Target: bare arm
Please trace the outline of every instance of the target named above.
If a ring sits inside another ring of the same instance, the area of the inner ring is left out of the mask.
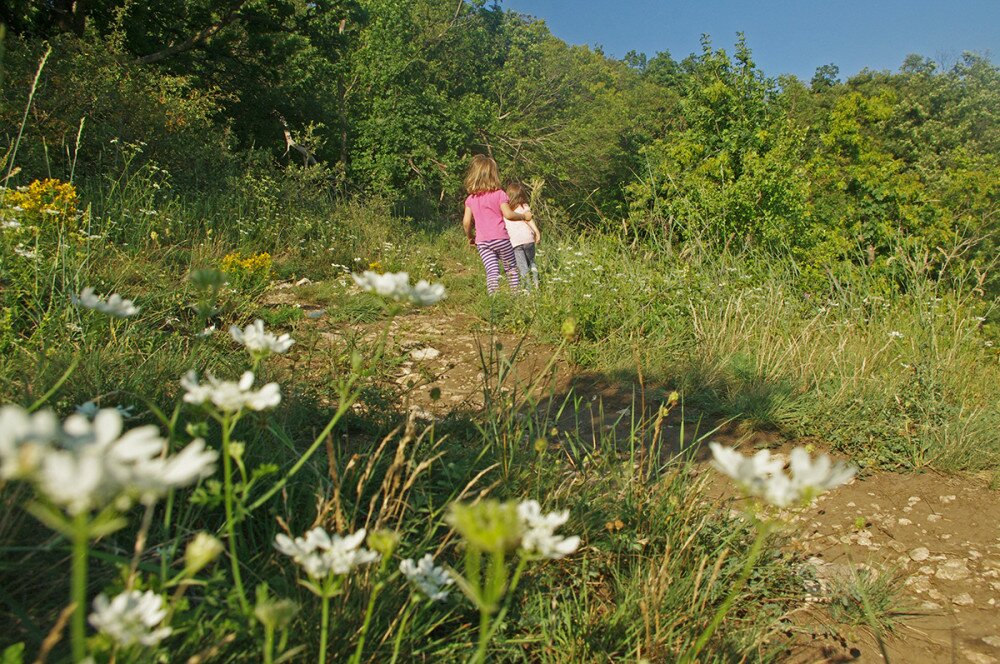
[[[501,209],[504,218],[513,221],[531,221],[532,217],[530,210],[528,210],[523,213],[515,212],[508,203],[501,203]]]
[[[540,240],[540,233],[536,224],[534,221],[530,221],[528,224],[533,233],[535,243],[538,243]]]
[[[464,231],[471,244],[474,240],[473,221],[473,214],[470,207],[466,206],[464,212],[462,223]]]

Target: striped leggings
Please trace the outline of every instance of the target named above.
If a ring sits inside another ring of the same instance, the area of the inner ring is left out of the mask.
[[[516,268],[514,251],[509,239],[498,239],[477,243],[476,246],[484,265],[487,276],[487,288],[489,293],[493,294],[498,290],[500,275],[500,264],[502,260],[504,270],[512,290],[516,291],[519,287],[519,275]]]

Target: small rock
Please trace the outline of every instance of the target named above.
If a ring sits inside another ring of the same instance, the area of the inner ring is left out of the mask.
[[[899,518],[897,522],[899,526],[908,526],[912,524],[912,521],[908,519],[904,518]]]
[[[906,580],[905,585],[911,589],[914,593],[924,593],[930,591],[932,588],[931,583],[929,578],[925,576],[911,576]]]
[[[912,496],[908,498],[908,503],[911,505],[921,501],[921,498],[916,496]]]
[[[942,580],[957,581],[966,579],[971,575],[965,560],[952,559],[944,562],[939,565],[935,573],[935,577]]]
[[[909,554],[910,559],[916,562],[920,562],[926,560],[930,554],[929,550],[925,547],[918,547],[911,550]]]
[[[1000,636],[988,636],[981,639],[986,644],[1000,649]]]
[[[956,500],[957,496],[955,495],[948,495],[944,496],[939,496],[939,501],[944,504],[948,504]]]
[[[970,594],[966,593],[962,593],[954,597],[952,601],[954,605],[963,606],[972,606],[974,603],[974,601]]]
[[[937,522],[941,520],[941,515],[937,514],[929,514],[926,518],[928,522]]]
[[[962,654],[965,658],[965,660],[971,664],[997,664],[997,660],[995,657],[967,649],[963,649]]]
[[[941,609],[941,605],[935,602],[929,601],[923,601],[919,606],[920,609],[926,611],[937,611]]]
[[[304,277],[296,282],[295,281],[295,286],[302,286],[307,285],[312,283],[312,281],[308,278]]]
[[[421,361],[426,360],[432,360],[440,356],[441,352],[433,347],[428,347],[411,351],[410,356],[415,360]]]
[[[928,595],[931,599],[939,602],[943,602],[947,599],[945,595],[936,589],[932,588],[932,589],[928,591]]]

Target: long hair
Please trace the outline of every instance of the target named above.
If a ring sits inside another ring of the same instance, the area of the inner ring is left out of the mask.
[[[522,183],[515,181],[511,181],[506,184],[505,190],[508,196],[510,208],[515,208],[521,205],[527,205],[529,201],[528,191]]]
[[[478,154],[473,157],[464,181],[465,190],[470,194],[477,194],[501,189],[499,174],[496,162],[491,158],[485,155]]]

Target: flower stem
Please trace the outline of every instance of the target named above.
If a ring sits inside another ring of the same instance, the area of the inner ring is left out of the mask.
[[[321,625],[320,642],[320,650],[318,660],[319,664],[325,664],[327,651],[327,645],[329,618],[329,611],[330,595],[324,592],[322,599]]]
[[[265,625],[264,661],[264,664],[273,664],[274,636],[274,629],[273,625]]]
[[[709,640],[714,634],[731,607],[737,596],[746,583],[760,554],[767,535],[768,529],[767,524],[757,521],[757,535],[745,561],[743,568],[739,576],[726,597],[715,613],[710,623],[701,634],[691,649],[686,652],[679,660],[679,664],[686,664],[694,662]]]
[[[85,619],[87,606],[86,599],[88,556],[88,529],[87,518],[85,514],[80,514],[74,517],[71,581],[71,600],[74,606],[71,627],[71,638],[73,661],[78,662],[86,658],[86,642]]]
[[[376,599],[382,587],[383,583],[376,583],[369,598],[365,616],[356,649],[349,661],[349,664],[357,664],[361,661],[361,657],[372,615]]]
[[[232,429],[236,422],[230,422],[230,415],[222,417],[222,443],[224,479],[224,499],[226,519],[226,532],[227,536],[234,583],[238,593],[241,607],[245,614],[249,614],[249,605],[243,585],[241,575],[236,545],[235,524],[232,473],[232,462],[230,454],[230,438]]]
[[[404,636],[406,627],[413,610],[414,600],[411,600],[407,605],[401,618],[399,624],[394,642],[392,660],[391,658],[390,664],[395,664],[398,659],[400,649],[403,636]]]

